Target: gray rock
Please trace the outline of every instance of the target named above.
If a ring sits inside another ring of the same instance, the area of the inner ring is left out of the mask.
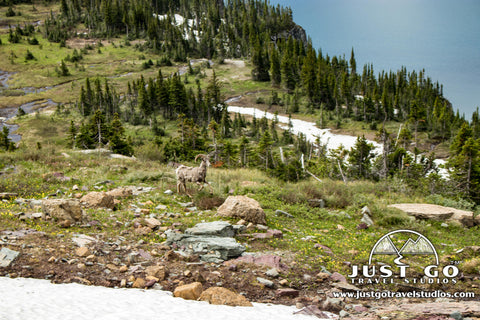
[[[188,229],[184,232],[187,234],[201,236],[206,236],[227,237],[235,237],[235,230],[233,226],[229,223],[224,221],[215,221],[208,223],[200,223],[191,228]]]
[[[12,250],[9,249],[5,247],[3,247],[0,251],[0,267],[9,267],[12,262],[19,256],[20,252],[19,252]]]
[[[365,206],[361,209],[361,213],[364,214],[371,215],[371,213],[370,209],[366,206]]]
[[[236,240],[230,237],[200,236],[189,234],[184,234],[168,233],[166,244],[171,245],[176,244],[177,247],[184,247],[196,254],[203,255],[208,254],[212,251],[217,251],[218,253],[217,257],[222,260],[226,260],[240,256],[246,249],[243,245],[239,244]]]
[[[277,269],[275,268],[273,268],[269,270],[265,273],[268,276],[275,278],[279,276],[280,275]]]
[[[464,319],[461,313],[457,311],[455,312],[454,312],[450,314],[450,318],[452,318],[456,320],[462,320]]]
[[[169,190],[164,191],[164,194],[171,195],[173,194],[173,191],[172,191],[168,189]]]
[[[446,228],[446,227],[450,226],[446,223],[442,223],[441,226]]]
[[[343,310],[342,309],[339,313],[340,318],[343,318],[349,316],[349,313],[347,311]]]
[[[244,225],[240,225],[236,224],[238,225],[233,225],[233,229],[234,229],[236,234],[239,234],[245,231],[246,230],[246,226]]]
[[[373,221],[367,213],[364,213],[362,218],[361,221],[362,222],[366,224],[367,226],[371,226],[375,223]]]
[[[269,288],[273,288],[274,286],[274,282],[267,279],[260,277],[258,277],[256,278],[258,282]]]
[[[154,209],[159,210],[166,210],[167,208],[167,206],[165,205],[161,204],[159,205]]]
[[[280,216],[281,215],[285,216],[289,218],[294,218],[294,216],[285,211],[280,210],[276,210],[275,212],[276,216]]]
[[[82,234],[73,234],[72,239],[72,240],[77,246],[81,247],[85,247],[90,244],[97,241],[95,238]]]
[[[179,202],[178,204],[181,206],[187,208],[185,207],[190,207],[194,206],[194,203],[192,202],[183,203]]]

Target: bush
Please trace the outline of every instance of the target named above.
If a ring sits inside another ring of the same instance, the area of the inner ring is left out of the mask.
[[[7,11],[6,13],[6,17],[12,17],[16,15],[16,14],[12,7],[10,6]]]
[[[36,59],[35,58],[33,54],[28,50],[27,51],[25,57],[25,61],[32,60]]]
[[[39,43],[39,42],[34,36],[31,40],[30,38],[27,40],[30,45],[38,45]]]

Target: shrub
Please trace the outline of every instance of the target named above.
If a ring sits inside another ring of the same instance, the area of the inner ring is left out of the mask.
[[[32,60],[36,59],[35,58],[33,54],[28,49],[25,56],[25,61]]]

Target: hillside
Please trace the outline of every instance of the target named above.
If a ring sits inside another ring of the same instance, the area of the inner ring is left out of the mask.
[[[302,28],[293,22],[290,10],[255,1],[178,1],[170,8],[167,1],[93,1],[86,3],[66,0],[61,2],[0,4],[0,16],[8,17],[0,30],[0,113],[4,127],[0,141],[0,246],[21,252],[10,266],[0,269],[0,276],[45,278],[57,283],[76,282],[113,287],[154,287],[172,291],[183,284],[199,281],[206,287],[225,287],[243,295],[251,301],[313,306],[337,313],[350,312],[354,318],[375,314],[373,306],[391,306],[390,300],[346,299],[341,302],[327,299],[332,292],[357,290],[346,276],[352,273],[352,265],[366,265],[373,246],[381,236],[398,229],[414,230],[428,237],[438,252],[441,265],[456,264],[461,272],[454,282],[384,283],[353,283],[362,290],[478,292],[479,257],[475,244],[480,167],[478,114],[469,122],[453,113],[450,103],[443,96],[441,87],[422,72],[400,70],[396,73],[374,75],[373,66],[365,66],[362,74],[356,70],[353,50],[349,61],[314,50]],[[234,238],[251,254],[273,260],[265,266],[237,260],[222,262],[214,249],[212,261],[165,240],[202,222],[225,220],[235,225],[239,219],[219,217],[217,210],[229,196],[246,196],[255,200],[266,213],[266,223],[253,223]],[[45,218],[47,200],[81,199],[92,192],[113,191],[121,193],[107,205],[81,205],[86,217],[76,220]],[[419,219],[388,206],[397,203],[427,203],[467,210],[468,223],[457,223],[448,217]],[[179,164],[199,166],[194,160],[198,154],[211,156],[206,178],[214,188],[200,191],[195,183],[186,183],[189,195],[178,193],[175,169]],[[350,146],[328,146],[328,141],[298,133],[298,126],[313,126],[352,136]],[[423,269],[428,257],[411,258],[408,277],[423,279]],[[227,105],[262,110],[254,116],[231,112]],[[148,278],[147,267],[160,266],[168,271],[161,277]],[[90,243],[75,244],[78,234],[90,236]],[[351,311],[358,302],[368,310]],[[446,159],[445,168],[439,168],[437,158]],[[88,247],[88,254],[79,252],[79,247]]]

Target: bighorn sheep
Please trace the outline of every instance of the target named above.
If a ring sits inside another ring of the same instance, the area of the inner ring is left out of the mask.
[[[200,185],[199,191],[203,189],[205,183],[208,184],[213,193],[213,189],[210,184],[210,183],[206,181],[207,168],[210,164],[208,155],[200,154],[196,156],[195,161],[196,162],[198,158],[201,158],[202,160],[199,167],[189,167],[184,165],[180,165],[176,170],[177,184],[177,193],[179,193],[182,188],[187,195],[191,197],[191,195],[187,193],[186,182],[194,182]]]

